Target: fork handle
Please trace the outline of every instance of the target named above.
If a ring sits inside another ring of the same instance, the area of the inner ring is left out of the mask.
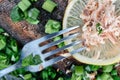
[[[0,70],[0,78],[9,73],[16,70],[17,69],[21,67],[20,61],[19,61],[13,65],[10,66],[2,70]]]

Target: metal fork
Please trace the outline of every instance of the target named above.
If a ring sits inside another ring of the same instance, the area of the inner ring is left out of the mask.
[[[33,56],[38,55],[39,55],[42,61],[42,63],[37,65],[33,65],[27,66],[26,65],[25,70],[32,72],[36,72],[40,71],[45,68],[51,65],[52,65],[57,62],[65,58],[67,58],[63,56],[60,56],[53,58],[49,60],[44,60],[47,58],[57,53],[70,47],[78,44],[82,42],[80,41],[76,41],[64,46],[65,47],[59,48],[58,48],[55,50],[48,52],[44,54],[41,52],[48,48],[52,46],[57,45],[59,43],[69,39],[74,38],[79,35],[79,33],[75,33],[66,37],[63,38],[57,41],[55,41],[40,47],[39,44],[50,39],[55,38],[55,37],[63,34],[69,32],[74,29],[76,29],[80,26],[76,26],[74,27],[73,27],[66,29],[60,31],[49,35],[43,37],[32,41],[26,44],[22,49],[20,55],[21,53],[20,60],[18,62],[11,66],[0,71],[0,77],[1,77],[17,69],[22,67],[22,60],[31,54],[33,54]],[[74,50],[71,52],[69,53],[72,55],[73,54],[81,51],[85,49],[85,47],[81,48],[77,49],[79,50]],[[70,56],[69,54],[69,56],[66,56],[69,57]]]

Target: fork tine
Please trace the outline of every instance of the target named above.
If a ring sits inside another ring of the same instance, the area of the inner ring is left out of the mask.
[[[42,64],[43,68],[45,68],[51,65],[52,65],[57,62],[67,57],[72,56],[70,55],[69,55],[65,57],[63,56],[61,56],[54,58],[51,59]],[[83,48],[80,48],[76,50],[74,50],[71,52],[69,53],[73,55],[74,54],[86,49],[86,47],[81,47]]]
[[[55,62],[57,62],[65,58],[66,58],[66,57],[60,56],[55,58],[54,58],[47,61],[43,63],[36,65],[31,66],[27,66],[25,69],[28,71],[32,72],[36,72],[40,71],[45,68],[51,65],[55,64]],[[71,52],[70,53],[70,54],[74,54],[86,49],[86,47],[82,47],[84,48],[80,48]],[[66,56],[68,57],[70,56]]]
[[[46,41],[55,37],[56,36],[58,36],[70,31],[79,27],[80,26],[76,26],[74,27],[68,28],[55,33],[51,34],[48,35],[34,41],[35,42],[39,44],[40,43]]]
[[[80,33],[76,33],[71,35],[70,35],[61,39],[57,41],[55,41],[51,43],[45,45],[41,47],[40,48],[41,52],[42,51],[57,44],[64,41],[65,40],[72,38],[78,35]],[[28,45],[28,43],[26,47],[25,45],[23,49],[21,52],[21,55],[22,53],[24,54],[20,57],[23,58],[33,53],[29,52],[31,51],[25,50],[29,48]],[[33,45],[31,41],[31,43],[30,46],[31,44],[35,47],[34,43],[35,45],[36,43],[36,42],[35,40]],[[24,53],[28,53],[26,54],[25,55]],[[36,47],[37,47],[37,46],[36,45]],[[25,52],[26,51],[28,52]]]
[[[53,46],[58,44],[59,43],[64,41],[75,37],[81,33],[76,33],[71,35],[70,35],[61,39],[57,41],[52,42],[41,47],[40,48],[41,51]]]
[[[66,45],[61,48],[57,48],[56,50],[51,51],[44,54],[43,54],[42,58],[43,56],[44,59],[53,55],[63,50],[65,50],[65,49],[78,44],[82,42],[83,41],[76,41],[71,43],[67,45]]]

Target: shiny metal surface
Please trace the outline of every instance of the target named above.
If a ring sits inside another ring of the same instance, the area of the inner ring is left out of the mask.
[[[80,26],[75,26],[77,27],[74,27],[62,30],[58,32],[45,36],[36,40],[30,42],[26,44],[23,48],[21,52],[21,56],[19,61],[15,64],[9,67],[2,70],[0,70],[0,77],[2,77],[7,74],[17,69],[22,67],[22,61],[23,59],[31,54],[33,54],[33,56],[38,55],[41,57],[42,63],[37,65],[32,66],[34,65],[26,66],[25,68],[26,70],[32,72],[36,72],[40,71],[45,68],[51,65],[52,65],[57,62],[65,58],[67,58],[63,56],[60,56],[53,58],[49,60],[44,60],[49,57],[50,57],[50,56],[55,54],[60,51],[64,50],[72,46],[74,46],[81,43],[81,41],[76,41],[64,46],[61,48],[57,48],[56,50],[50,51],[44,54],[41,52],[48,48],[52,46],[57,45],[59,43],[69,39],[77,37],[80,33],[76,33],[63,38],[57,41],[52,42],[43,46],[39,46],[39,44],[50,39],[55,38],[55,37],[63,34],[67,32],[69,32],[74,29],[78,28]],[[77,52],[79,52],[85,49],[86,48],[80,48],[77,50],[75,50],[69,53],[72,55],[73,54]],[[69,57],[70,56],[69,54],[69,56],[66,56]]]

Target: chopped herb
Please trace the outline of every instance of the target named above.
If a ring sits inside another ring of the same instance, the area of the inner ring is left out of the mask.
[[[65,80],[61,77],[59,77],[58,80]]]
[[[56,3],[50,0],[46,0],[42,6],[43,9],[51,13],[57,5]]]
[[[45,69],[40,73],[40,75],[42,78],[42,80],[54,80],[57,74],[55,70],[56,69],[51,68],[53,67],[49,67]]]
[[[9,66],[9,64],[7,64],[7,56],[4,54],[0,53],[0,70],[5,68]]]
[[[32,24],[38,24],[39,22],[39,20],[36,20],[35,18],[35,20],[29,17],[25,20],[29,23]]]
[[[61,39],[62,37],[63,36],[58,36],[56,37],[55,37],[53,41],[57,41]]]
[[[111,73],[111,75],[117,75],[117,73],[118,75],[117,70],[112,70]]]
[[[75,74],[78,75],[83,75],[84,73],[84,71],[83,66],[75,66]]]
[[[29,10],[28,13],[28,17],[32,18],[33,19],[37,19],[38,16],[40,12],[37,8],[33,8]]]
[[[13,7],[13,8],[11,12],[10,16],[12,20],[12,21],[17,22],[23,20],[24,15],[23,14],[19,7],[17,6]]]
[[[16,40],[12,39],[10,42],[10,46],[12,50],[16,53],[18,53],[18,46]]]
[[[102,80],[101,77],[102,76],[97,76],[96,80]]]
[[[36,65],[41,63],[42,62],[39,55],[32,56],[34,55],[32,54],[28,56],[22,60],[22,65],[23,67],[31,65]]]
[[[101,26],[99,22],[97,25],[96,23],[96,29],[98,32],[98,34],[101,34],[103,30],[102,29],[100,26]]]
[[[26,20],[28,17],[28,11],[24,11],[23,14],[24,15],[23,19]]]
[[[87,65],[85,68],[85,70],[89,72],[92,71],[96,71],[101,68],[99,67],[101,66],[91,65]]]
[[[0,50],[4,49],[6,45],[6,40],[5,36],[1,35],[0,36]]]
[[[53,33],[60,31],[61,27],[61,26],[60,22],[53,20],[50,19],[50,21],[49,19],[45,26],[45,32],[50,34]],[[58,36],[54,38],[53,41],[56,41],[61,39],[62,37],[63,36]],[[59,48],[60,48],[64,46],[65,45],[64,42],[62,42],[57,45]]]
[[[113,75],[113,80],[120,80],[120,76],[116,75],[114,77]]]
[[[33,65],[33,54],[32,54],[28,56],[22,60],[22,65],[23,67],[31,65]]]
[[[28,23],[33,24],[38,24],[39,22],[39,20],[37,18],[40,12],[37,8],[32,8],[31,10],[30,6],[32,5],[30,1],[28,0],[23,0],[19,2],[17,6],[16,4],[15,8],[14,6],[13,9],[11,12],[11,17],[12,21],[17,22],[22,20],[26,20]],[[33,0],[31,1],[35,1],[37,0]]]
[[[58,48],[62,48],[62,47],[66,45],[64,44],[66,43],[62,42],[56,46],[60,47]]]
[[[32,76],[30,73],[25,75],[24,76],[24,80],[31,80]]]
[[[1,33],[5,32],[1,27],[0,29],[0,33]]]
[[[16,75],[20,74],[24,74],[26,72],[24,67],[22,68],[20,68],[13,72],[17,72],[15,73]]]
[[[32,4],[28,1],[30,0],[23,0],[19,2],[18,5],[18,6],[23,12],[27,10],[31,5]]]
[[[103,73],[101,76],[101,80],[113,80],[113,79],[110,74],[107,73]]]
[[[48,80],[49,78],[47,71],[44,71],[42,72],[43,80]]]
[[[5,51],[8,56],[11,57],[12,57],[12,55],[14,52],[7,46]]]
[[[34,65],[36,65],[42,63],[42,61],[39,55],[35,55],[33,58]]]
[[[49,34],[57,32],[60,30],[61,26],[60,22],[53,20],[48,20],[48,21],[45,26],[45,33],[49,33]]]
[[[103,72],[111,72],[113,68],[113,65],[109,65],[107,66],[103,66]]]
[[[58,36],[54,38],[53,41],[57,41],[61,39],[62,37],[63,36]],[[62,42],[58,44],[59,49],[60,48],[64,46],[65,45],[64,42]]]
[[[82,79],[81,75],[77,75],[74,73],[73,72],[71,79],[69,80],[82,80]]]
[[[1,70],[5,68],[9,67],[9,65],[5,64],[0,64],[0,70]]]
[[[12,55],[11,60],[12,61],[16,61],[16,59],[14,55]]]
[[[40,12],[37,8],[33,8],[29,10],[28,13],[28,18],[25,20],[27,21],[31,24],[38,24],[39,23],[39,19],[38,21],[37,18]]]

